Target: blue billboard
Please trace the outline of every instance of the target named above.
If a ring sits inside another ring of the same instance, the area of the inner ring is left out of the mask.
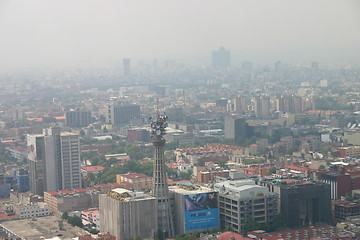
[[[185,231],[197,230],[202,229],[215,228],[219,227],[219,212],[217,202],[217,195],[216,191],[211,193],[205,193],[185,195]]]

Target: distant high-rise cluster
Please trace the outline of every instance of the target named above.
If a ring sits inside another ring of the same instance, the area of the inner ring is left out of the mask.
[[[271,108],[270,101],[270,97],[266,96],[256,96],[254,100],[254,111],[257,116],[262,117],[268,117],[270,114],[270,106]]]
[[[80,147],[79,136],[76,134],[65,132],[61,132],[59,127],[52,127],[47,129],[44,129],[43,134],[33,135],[28,135],[28,146],[30,150],[28,157],[29,161],[30,177],[30,191],[35,194],[42,195],[44,191],[56,191],[62,189],[69,189],[81,187],[80,158]]]
[[[231,66],[231,62],[230,51],[225,49],[224,47],[220,47],[219,50],[216,50],[212,52],[212,66],[215,68],[222,68],[229,67]]]
[[[304,111],[303,102],[303,98],[299,96],[293,95],[289,95],[291,96],[280,96],[277,100],[277,110],[286,113],[300,113]]]

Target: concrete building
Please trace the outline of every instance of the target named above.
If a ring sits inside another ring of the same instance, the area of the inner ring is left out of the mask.
[[[77,109],[75,110],[67,111],[65,114],[65,122],[66,126],[71,127],[87,127],[92,121],[91,116],[91,112],[89,111]]]
[[[252,128],[247,124],[246,120],[247,119],[230,116],[226,116],[224,125],[225,131],[224,129],[225,135],[225,139],[234,140],[232,141],[238,142],[246,138],[251,137],[251,130]]]
[[[345,158],[346,157],[355,158],[360,159],[360,146],[349,146],[347,147],[341,147],[337,148],[337,150],[339,153],[339,157]]]
[[[72,191],[66,190],[60,190],[56,192],[50,191],[44,192],[44,202],[48,204],[50,209],[53,213],[57,213],[67,211],[78,211],[87,209],[91,208],[95,208],[99,206],[99,195],[103,193],[107,192],[107,190],[101,190],[93,187],[88,189],[79,188],[71,190]],[[112,189],[109,185],[109,191]]]
[[[263,117],[268,117],[270,114],[270,106],[271,108],[270,101],[270,97],[266,96],[256,96],[254,100],[254,111],[257,116],[262,118]]]
[[[277,111],[280,111],[284,113],[291,113],[295,114],[298,113],[302,113],[304,109],[304,106],[302,97],[294,95],[290,95],[286,96],[282,96],[278,97],[276,102],[277,106]]]
[[[24,205],[15,205],[14,208],[15,213],[22,219],[25,218],[41,217],[50,215],[51,214],[49,206],[45,203],[39,202],[40,203],[36,203]]]
[[[81,187],[80,158],[80,147],[79,136],[73,133],[61,132],[59,127],[53,127],[48,129],[44,129],[43,134],[39,135],[28,135],[27,141],[30,152],[28,156],[30,173],[30,191],[35,194],[42,195],[44,191],[56,191],[62,189],[69,189]]]
[[[109,105],[107,110],[108,110],[106,114],[106,122],[113,125],[127,124],[128,123],[132,120],[140,117],[140,106],[138,105],[133,104],[130,104],[126,105]]]
[[[296,179],[279,179],[272,182],[262,183],[268,187],[269,191],[279,193],[280,201],[280,213],[284,216],[287,227],[291,228],[321,223],[330,224],[332,223],[331,207],[330,188],[330,184],[307,182]]]
[[[14,172],[14,181],[13,185],[14,189],[21,193],[29,191],[30,180],[29,179],[29,171],[25,169],[19,169],[15,171]]]
[[[88,234],[88,232],[78,227],[73,226],[60,218],[56,216],[44,216],[33,221],[29,219],[25,219],[5,221],[1,222],[0,227],[0,238],[3,239],[66,239],[73,239],[74,237]]]
[[[178,185],[169,187],[170,196],[173,207],[174,214],[173,215],[176,235],[188,233],[200,232],[205,231],[209,231],[220,227],[219,220],[219,214],[217,198],[217,193],[210,189],[189,183],[179,183]]]
[[[219,68],[230,67],[231,64],[230,51],[226,50],[225,49],[224,47],[220,47],[219,50],[215,51],[212,52],[212,66],[215,68]]]
[[[136,237],[147,238],[152,238],[155,236],[157,229],[157,219],[156,198],[140,192],[134,192],[120,188],[113,190],[107,194],[102,194],[99,196],[100,206],[100,232],[107,232],[122,240],[132,240]]]
[[[230,227],[239,233],[243,232],[247,221],[254,220],[260,223],[272,223],[278,211],[278,194],[270,192],[266,187],[256,185],[253,180],[245,179],[243,180],[225,181],[219,182],[214,185],[214,189],[219,192],[219,202],[220,220],[222,228]]]
[[[133,173],[126,173],[124,174],[117,174],[116,177],[116,182],[119,183],[125,182],[129,182],[133,184],[136,190],[150,190],[152,186],[152,182],[153,178],[143,174]]]
[[[123,75],[125,76],[129,76],[131,73],[130,62],[130,58],[124,58],[123,61]]]
[[[338,201],[334,201],[333,205],[334,213],[334,217],[337,222],[345,221],[347,217],[354,216],[359,216],[360,214],[360,204],[351,202],[336,200]]]

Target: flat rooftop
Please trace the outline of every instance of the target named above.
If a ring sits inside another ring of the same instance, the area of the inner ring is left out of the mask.
[[[26,219],[7,221],[1,223],[0,227],[4,228],[20,237],[24,239],[40,239],[40,237],[45,237],[46,239],[51,238],[57,237],[61,239],[71,239],[77,236],[81,236],[89,233],[79,227],[75,227],[69,224],[65,221],[63,221],[63,230],[59,230],[59,225],[58,221],[62,218],[55,216],[48,216],[46,217],[40,217],[35,219],[34,221],[30,219]]]
[[[179,194],[186,195],[193,194],[206,193],[213,192],[215,191],[209,188],[204,187],[200,187],[197,189],[192,190],[188,189],[185,189],[181,187],[177,186],[169,186],[169,191],[175,192]]]

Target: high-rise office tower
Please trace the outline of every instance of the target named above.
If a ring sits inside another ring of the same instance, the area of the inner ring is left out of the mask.
[[[131,74],[130,65],[130,58],[124,58],[123,61],[123,72],[124,76],[127,76]]]
[[[77,109],[75,110],[67,111],[65,114],[65,122],[66,126],[73,127],[87,127],[91,122],[91,112],[89,111]]]
[[[226,50],[225,49],[224,47],[220,47],[219,50],[215,51],[212,52],[212,64],[214,68],[230,67],[231,64],[230,51]]]
[[[244,118],[235,117],[231,116],[225,116],[224,125],[224,131],[225,139],[232,140],[236,142],[240,142],[247,138],[252,137],[253,135],[253,127],[250,127],[246,121],[246,119]]]
[[[43,130],[43,134],[35,135],[28,135],[27,141],[30,152],[28,156],[30,173],[30,191],[35,194],[42,195],[44,191],[56,191],[62,189],[69,189],[81,187],[80,160],[80,144],[78,135],[72,133],[60,132],[60,127],[53,127]]]
[[[165,169],[164,154],[165,139],[164,137],[165,133],[165,129],[167,125],[166,121],[167,117],[162,115],[158,114],[157,118],[151,122],[151,135],[153,144],[155,148],[155,160],[153,178],[153,185],[152,192],[153,196],[157,199],[157,220],[158,238],[169,238],[174,237],[174,228],[171,208],[168,185],[167,182],[167,177]]]
[[[116,105],[110,105],[108,106],[108,110],[106,115],[106,119],[107,123],[115,125],[125,124],[129,123],[132,119],[135,119],[140,117],[140,106],[138,105],[132,104],[122,105],[118,105],[114,104]]]

